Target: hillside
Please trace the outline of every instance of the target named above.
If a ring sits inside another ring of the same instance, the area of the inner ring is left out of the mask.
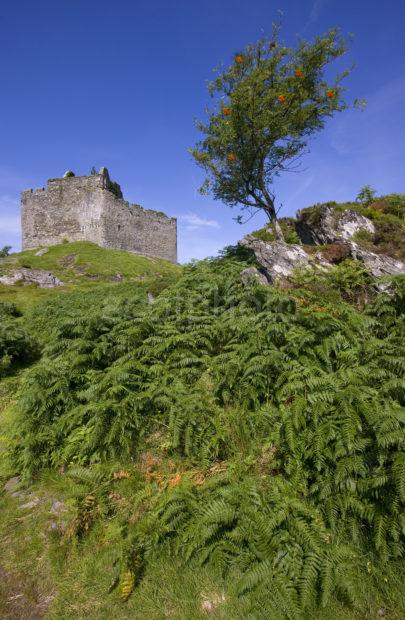
[[[295,220],[283,221],[287,244],[272,241],[265,229],[247,236],[241,244],[225,249],[221,256],[180,268],[158,261],[102,250],[90,244],[60,245],[39,256],[25,252],[1,263],[7,273],[25,263],[32,269],[50,270],[66,284],[52,290],[20,285],[0,287],[0,359],[1,478],[6,487],[0,499],[1,538],[0,543],[0,612],[7,619],[34,610],[37,618],[151,618],[185,618],[359,619],[385,616],[397,620],[403,617],[405,463],[403,436],[405,393],[405,276],[373,273],[379,240],[377,226],[367,238],[341,217],[356,208],[326,205],[296,219],[310,225],[310,243],[300,240]],[[384,266],[400,265],[403,237],[393,237],[381,254]],[[331,235],[320,244],[319,234]],[[123,281],[111,281],[120,272]],[[370,227],[363,219],[355,224]]]
[[[57,244],[48,248],[28,250],[18,253],[14,253],[5,258],[0,258],[0,276],[10,277],[21,269],[38,270],[52,273],[63,285],[52,289],[40,288],[34,284],[26,287],[23,282],[10,286],[0,285],[0,300],[14,301],[19,306],[31,305],[42,299],[53,298],[57,295],[72,292],[76,290],[92,290],[101,284],[115,286],[120,283],[134,283],[145,287],[149,286],[158,290],[182,271],[180,267],[162,259],[146,257],[119,250],[108,250],[89,242]]]

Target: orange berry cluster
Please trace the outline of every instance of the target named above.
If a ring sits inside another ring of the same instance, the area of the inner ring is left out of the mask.
[[[229,159],[227,160],[232,162],[237,160],[237,157],[235,153],[229,153],[227,157]]]
[[[222,111],[224,116],[229,116],[231,113],[231,108],[229,107],[224,107]]]

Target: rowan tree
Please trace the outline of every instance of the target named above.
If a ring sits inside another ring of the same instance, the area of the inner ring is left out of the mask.
[[[343,99],[344,88],[340,85],[351,69],[346,70],[326,79],[325,72],[329,65],[348,51],[348,42],[336,28],[310,42],[301,39],[295,48],[285,47],[280,40],[279,25],[275,25],[271,36],[249,45],[242,51],[235,54],[231,66],[221,70],[208,87],[214,102],[213,109],[207,109],[208,120],[204,122],[197,121],[197,128],[206,135],[190,152],[207,174],[200,191],[211,194],[231,207],[240,206],[243,212],[253,215],[260,210],[265,212],[278,239],[284,239],[278,222],[274,181],[282,172],[299,170],[301,157],[307,150],[308,137],[324,127],[326,119],[352,106],[362,105],[363,101],[355,100],[351,105]],[[241,223],[242,216],[235,218]]]

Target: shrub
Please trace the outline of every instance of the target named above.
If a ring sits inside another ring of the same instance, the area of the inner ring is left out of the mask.
[[[161,434],[161,450],[190,470],[166,482],[162,473],[153,486],[138,486],[122,530],[123,569],[137,573],[138,567],[164,548],[191,561],[216,566],[235,584],[240,595],[264,595],[269,617],[297,618],[334,596],[356,601],[368,558],[381,565],[403,554],[403,518],[405,478],[403,434],[405,350],[403,336],[404,286],[399,279],[392,297],[381,295],[361,313],[346,302],[370,284],[359,263],[346,260],[327,273],[317,274],[328,294],[311,293],[312,282],[296,282],[301,287],[289,293],[256,284],[243,286],[239,273],[247,264],[230,256],[190,265],[176,284],[162,293],[151,307],[143,299],[130,297],[114,305],[90,302],[65,316],[62,310],[42,360],[29,372],[18,407],[16,464],[27,476],[44,467],[72,463],[88,465],[116,458],[132,462],[148,438]],[[92,484],[91,507],[82,502],[76,526],[87,525],[99,515],[118,513],[108,487]],[[205,472],[201,485],[193,482],[194,469]],[[97,502],[108,507],[104,511],[93,509]],[[333,304],[329,302],[329,291],[334,290]]]
[[[0,377],[14,370],[17,364],[28,363],[37,357],[38,353],[38,346],[34,340],[18,323],[14,318],[14,309],[9,309],[2,315],[0,306]]]
[[[372,202],[376,194],[376,190],[375,190],[369,185],[364,185],[360,190],[356,198],[356,201],[367,205]]]
[[[278,221],[284,237],[285,242],[291,244],[300,244],[301,242],[295,228],[295,220],[292,218],[280,218]],[[269,226],[264,228],[254,231],[250,234],[266,242],[271,242],[276,240],[276,236]]]
[[[6,245],[5,247],[4,245],[2,249],[0,249],[0,257],[5,257],[9,256],[10,252],[10,251],[12,248],[12,246]]]

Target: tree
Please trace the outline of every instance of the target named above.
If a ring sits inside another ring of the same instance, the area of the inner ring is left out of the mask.
[[[90,175],[93,176],[97,175],[97,171],[94,165],[93,165],[90,172]]]
[[[0,251],[0,257],[5,257],[9,256],[10,252],[10,251],[12,248],[12,246],[5,245]]]
[[[215,102],[213,110],[207,110],[208,122],[196,121],[197,128],[206,135],[190,152],[208,175],[199,191],[211,194],[233,208],[238,205],[252,216],[260,210],[265,212],[278,239],[284,239],[277,221],[276,198],[273,187],[274,179],[284,171],[299,171],[300,159],[306,150],[308,137],[323,128],[327,118],[352,106],[343,100],[341,83],[350,71],[345,70],[326,82],[324,74],[329,64],[346,53],[348,45],[338,29],[331,30],[312,42],[300,41],[295,49],[282,46],[279,36],[280,26],[275,24],[270,38],[261,39],[234,56],[233,63],[208,85],[208,89]],[[352,105],[363,105],[363,101],[355,100]],[[243,221],[240,215],[236,221]]]
[[[376,190],[375,190],[369,185],[364,185],[360,190],[356,198],[356,201],[366,205],[371,203],[374,199],[376,195]]]

